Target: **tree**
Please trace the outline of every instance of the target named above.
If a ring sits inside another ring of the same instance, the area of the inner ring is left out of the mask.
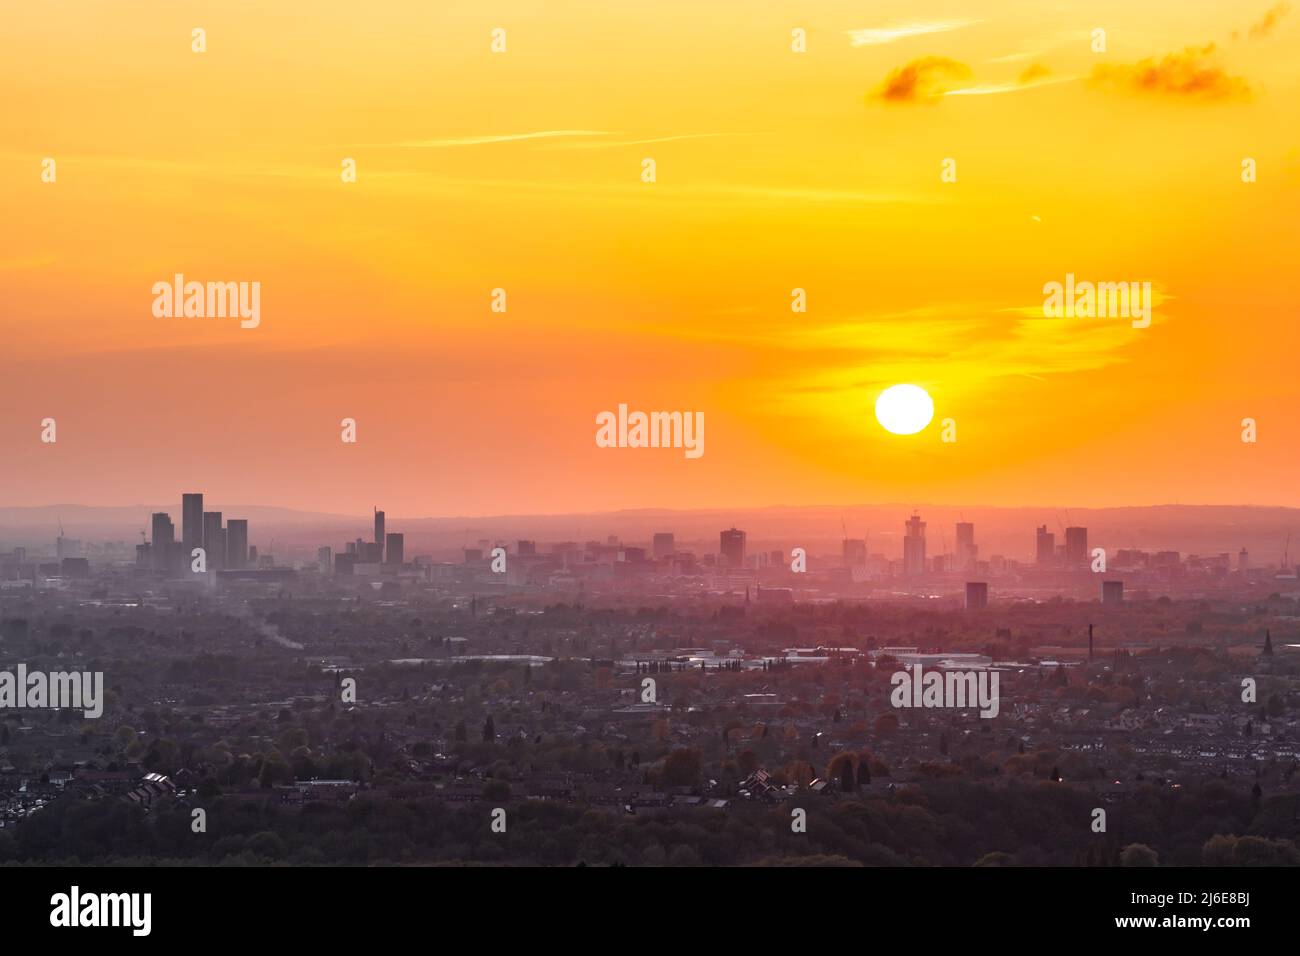
[[[664,761],[662,779],[664,784],[670,786],[693,786],[698,780],[702,766],[702,759],[698,751],[691,749],[680,749],[672,751]]]
[[[1120,865],[1126,867],[1155,867],[1159,865],[1157,852],[1148,845],[1139,843],[1134,843],[1126,846],[1120,852]]]
[[[826,775],[828,779],[838,778],[841,791],[850,792],[856,789],[856,773],[857,759],[855,754],[850,751],[844,751],[835,755],[830,761],[827,767]]]

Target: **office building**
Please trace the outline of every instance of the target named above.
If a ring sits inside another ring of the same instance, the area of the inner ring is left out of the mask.
[[[905,523],[905,535],[903,545],[903,568],[905,576],[913,577],[924,575],[926,568],[925,522],[920,519],[919,515],[913,514]]]
[[[1039,566],[1052,566],[1055,562],[1055,536],[1047,531],[1047,525],[1037,527],[1036,540],[1036,561]]]
[[[967,582],[965,588],[965,609],[970,610],[986,609],[988,605],[988,584],[984,582]]]
[[[184,547],[186,561],[188,561],[194,548],[202,547],[204,538],[203,523],[203,493],[187,493],[182,495],[182,543]]]
[[[203,512],[203,529],[202,546],[205,552],[207,569],[212,570],[225,569],[225,534],[221,512]]]
[[[224,568],[241,571],[248,566],[248,523],[246,519],[232,519],[226,522],[226,547]]]
[[[725,566],[731,568],[742,568],[744,564],[746,541],[746,533],[733,527],[720,533],[720,553],[724,561]]]
[[[955,556],[957,568],[961,570],[967,570],[975,564],[977,552],[974,535],[974,524],[970,522],[957,522],[956,527],[956,551]]]
[[[164,571],[168,570],[168,561],[173,549],[174,539],[174,525],[169,515],[165,511],[152,514],[151,547],[151,564],[154,570]]]
[[[675,538],[673,533],[656,533],[653,535],[652,550],[653,557],[657,559],[667,557],[671,557],[675,552]]]
[[[384,562],[391,565],[402,565],[404,561],[404,533],[387,533],[386,538]]]
[[[329,546],[318,547],[317,558],[318,571],[323,574],[329,574],[332,570],[332,550]]]
[[[536,547],[536,542],[532,540],[517,540],[517,555],[522,557],[525,556],[535,556],[537,552]]]
[[[83,557],[63,557],[60,562],[60,573],[63,578],[85,580],[90,579],[91,573],[88,559]]]
[[[374,511],[374,542],[378,547],[378,551],[376,560],[382,561],[385,541],[385,513],[376,507]]]
[[[1089,562],[1087,529],[1083,527],[1067,527],[1065,531],[1065,558],[1066,566],[1072,569],[1088,566]]]
[[[1102,581],[1102,603],[1105,605],[1118,605],[1123,603],[1123,581],[1110,580],[1112,581]]]

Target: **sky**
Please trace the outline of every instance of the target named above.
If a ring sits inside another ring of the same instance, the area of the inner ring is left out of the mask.
[[[855,502],[1094,506],[1172,503],[1300,505],[1300,380],[1297,376],[1300,220],[1300,9],[1264,2],[941,3],[537,2],[50,2],[8,9],[0,55],[0,505],[134,505],[202,489],[211,499],[348,513],[472,515]],[[596,416],[623,403],[635,410],[704,412],[706,451],[598,447]],[[1044,285],[1077,281],[1151,283],[1153,320],[1043,316]],[[260,320],[154,316],[154,283],[190,280],[260,283]],[[890,435],[872,413],[877,394],[896,383],[920,384],[934,398],[935,421],[917,435]],[[342,419],[356,420],[357,442],[341,441]],[[1257,441],[1242,442],[1242,419],[1256,421]],[[56,442],[42,442],[43,419],[56,420]],[[807,311],[791,311],[793,289],[805,290]],[[492,311],[493,289],[506,290],[506,312]],[[343,160],[356,160],[356,182],[343,182]]]

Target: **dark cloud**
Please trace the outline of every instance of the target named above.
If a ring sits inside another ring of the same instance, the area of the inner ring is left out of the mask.
[[[929,99],[938,95],[948,88],[948,81],[964,79],[970,76],[970,68],[964,63],[944,57],[931,56],[917,59],[890,72],[883,82],[868,95],[870,99],[896,103],[911,103]]]
[[[1250,88],[1244,79],[1229,74],[1213,61],[1216,46],[1212,42],[1202,47],[1189,47],[1180,52],[1168,54],[1159,60],[1149,58],[1134,64],[1100,65],[1094,68],[1091,78],[1094,86],[1139,94],[1205,100],[1244,99],[1250,95]]]

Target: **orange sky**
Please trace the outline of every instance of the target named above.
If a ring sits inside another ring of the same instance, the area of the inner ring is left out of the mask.
[[[1297,376],[1300,210],[1300,12],[1265,3],[920,3],[698,4],[331,2],[148,2],[26,4],[7,11],[0,51],[0,504],[138,504],[201,488],[215,500],[362,513],[378,501],[394,514],[466,514],[881,501],[1084,506],[1176,502],[1299,505],[1300,381]],[[704,411],[707,453],[695,461],[674,450],[597,448],[595,415],[623,402],[635,409]],[[1070,272],[1085,281],[1151,281],[1158,303],[1149,329],[1118,319],[1044,319],[1042,286]],[[153,317],[151,287],[179,272],[193,280],[261,282],[261,322]],[[885,433],[871,412],[877,393],[898,381],[924,385],[936,400],[936,422],[914,437]],[[339,441],[341,418],[358,420],[359,443]],[[1259,443],[1240,442],[1241,419],[1258,420]],[[39,441],[44,417],[57,419],[58,443]],[[958,441],[941,442],[939,419],[955,419]],[[790,311],[793,288],[807,289],[808,312]],[[490,52],[492,28],[506,29],[506,53]],[[356,158],[358,182],[341,182],[343,158]],[[807,53],[791,52],[792,29],[807,30]],[[505,315],[488,308],[495,287],[509,296]],[[192,28],[206,29],[207,52],[191,52]],[[1257,161],[1258,182],[1240,181],[1244,157]],[[956,159],[957,182],[940,181],[943,159]],[[645,157],[657,161],[657,182],[640,181]],[[40,180],[45,157],[56,160],[57,182]],[[1106,30],[1106,52],[1092,52],[1093,29]]]

